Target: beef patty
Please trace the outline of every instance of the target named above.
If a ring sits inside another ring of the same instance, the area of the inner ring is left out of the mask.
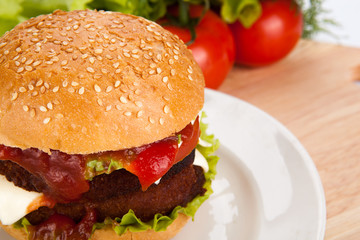
[[[109,174],[104,174],[94,177],[90,184],[90,190],[82,195],[81,199],[68,203],[57,203],[54,208],[42,207],[37,210],[30,213],[26,216],[30,223],[34,225],[39,224],[55,213],[61,214],[69,217],[77,222],[81,220],[86,213],[86,208],[91,208],[96,210],[97,214],[97,219],[100,223],[107,217],[121,217],[131,209],[135,212],[136,216],[143,221],[147,221],[153,218],[156,213],[169,214],[175,206],[184,206],[199,194],[202,195],[206,192],[203,187],[205,180],[203,169],[192,164],[194,160],[195,151],[192,151],[186,158],[172,167],[161,179],[160,183],[151,185],[146,191],[142,191],[140,183],[137,177],[124,169],[117,170]],[[14,182],[14,184],[27,190],[40,192],[46,188],[46,184],[39,178],[33,175],[17,164],[9,161],[0,161],[0,174],[5,175],[8,180]]]

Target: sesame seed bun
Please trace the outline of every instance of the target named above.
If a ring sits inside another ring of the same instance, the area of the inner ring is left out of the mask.
[[[204,99],[204,81],[200,68],[195,62],[191,53],[180,39],[158,25],[143,18],[113,12],[93,11],[88,10],[70,12],[56,11],[52,14],[36,17],[18,25],[0,39],[0,144],[24,149],[32,147],[48,152],[52,149],[71,154],[77,153],[82,154],[124,149],[144,145],[164,138],[182,129],[195,118],[202,107]]]
[[[190,217],[180,213],[178,217],[174,221],[165,231],[156,232],[152,230],[148,230],[143,232],[127,232],[120,236],[118,236],[112,228],[108,226],[102,229],[95,230],[90,240],[105,240],[103,239],[110,240],[168,240],[174,237],[182,228],[186,224]],[[0,225],[7,233],[13,237],[18,240],[24,240],[28,239],[27,234],[24,228],[19,229],[12,226],[5,226],[0,223]]]

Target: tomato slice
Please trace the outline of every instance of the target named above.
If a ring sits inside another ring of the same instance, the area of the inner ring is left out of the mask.
[[[144,149],[140,151],[137,157],[126,169],[130,172],[138,176],[140,182],[142,186],[142,190],[144,191],[152,184],[156,181],[162,176],[171,168],[174,163],[176,155],[178,151],[178,141],[177,137],[173,136],[143,147]]]
[[[182,143],[179,149],[179,140],[177,136],[172,136],[148,145],[138,148],[139,152],[136,159],[129,165],[125,169],[139,177],[143,192],[152,184],[166,174],[173,165],[186,157],[197,145],[200,133],[199,125],[198,117],[193,124],[188,124],[183,130],[176,134],[181,136]]]
[[[177,134],[180,134],[182,143],[179,150],[178,155],[177,153],[176,158],[175,162],[178,162],[185,158],[185,157],[191,153],[191,152],[196,146],[198,142],[200,135],[199,121],[199,117],[197,117],[194,123],[195,124],[189,124],[181,131]]]

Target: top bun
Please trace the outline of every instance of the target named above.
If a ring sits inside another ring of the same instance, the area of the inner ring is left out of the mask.
[[[76,153],[83,154],[112,150],[119,150],[144,145],[164,138],[182,129],[197,116],[202,107],[204,99],[204,80],[202,74],[191,53],[180,39],[157,24],[140,17],[112,12],[86,10],[68,12],[56,11],[52,14],[36,17],[20,24],[0,38],[0,144],[24,149],[32,147],[48,152],[52,149],[72,154]]]

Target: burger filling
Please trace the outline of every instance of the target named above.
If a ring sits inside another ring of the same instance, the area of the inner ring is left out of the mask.
[[[28,149],[24,150],[4,146],[0,146],[0,167],[0,173],[17,186],[30,191],[44,193],[38,197],[28,207],[26,217],[20,222],[23,226],[32,225],[27,228],[30,233],[30,239],[44,239],[51,236],[61,236],[65,239],[88,239],[95,228],[101,226],[98,222],[112,224],[115,230],[119,222],[126,221],[129,216],[147,227],[146,222],[154,222],[154,217],[163,216],[171,216],[166,218],[160,218],[166,222],[165,227],[171,223],[180,209],[186,214],[186,209],[195,198],[209,195],[211,191],[206,183],[209,177],[202,168],[193,164],[195,157],[195,148],[198,143],[200,133],[199,120],[198,119],[174,135],[153,143],[139,147],[118,151],[111,151],[86,155],[75,154],[71,155],[52,150],[50,155],[37,149]],[[198,151],[196,159],[204,160]],[[122,228],[116,232],[120,234],[128,228]],[[156,230],[164,230],[156,226],[151,226]]]

